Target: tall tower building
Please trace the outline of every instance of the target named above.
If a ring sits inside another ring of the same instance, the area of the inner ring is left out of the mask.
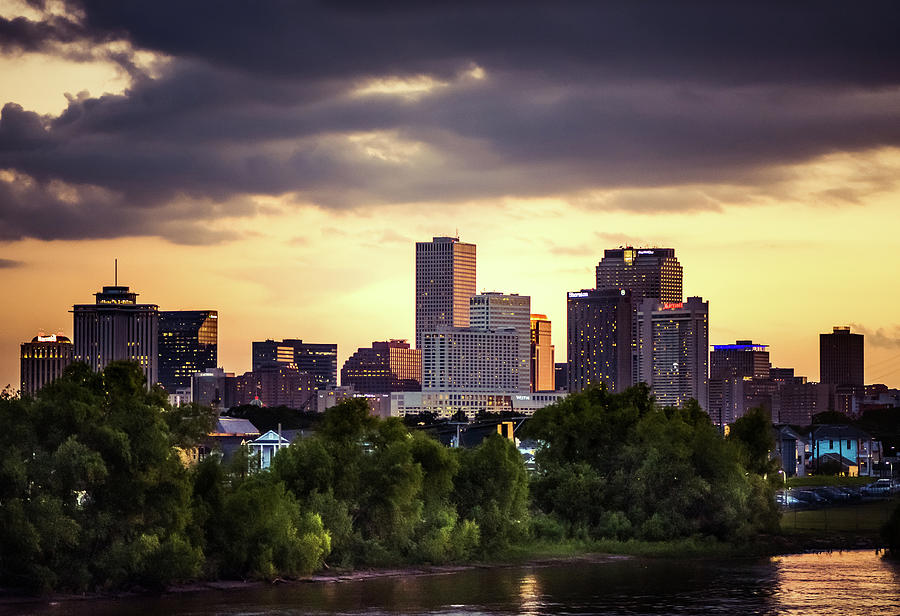
[[[590,386],[605,384],[611,392],[620,392],[632,385],[632,323],[633,313],[631,292],[626,289],[599,289],[568,292],[567,311],[568,391],[573,394]]]
[[[420,349],[412,349],[406,340],[393,339],[388,341],[373,342],[371,348],[360,348],[352,356],[347,359],[341,370],[341,386],[351,386],[359,393],[387,393],[405,391],[421,391],[422,362]]]
[[[682,301],[682,267],[675,256],[674,248],[637,248],[627,247],[604,251],[604,256],[596,268],[596,289],[629,289],[636,300],[642,298],[654,298],[662,302],[678,303]]]
[[[470,325],[473,329],[494,330],[514,329],[518,333],[519,343],[519,362],[517,368],[519,376],[519,391],[530,391],[531,386],[530,363],[530,339],[531,335],[530,318],[530,297],[516,294],[504,294],[497,292],[488,292],[473,296],[470,300]]]
[[[47,336],[40,334],[28,342],[21,344],[20,367],[21,395],[32,395],[60,376],[66,367],[74,360],[74,347],[70,339],[62,335],[51,335]]]
[[[75,304],[73,308],[75,360],[86,362],[94,371],[99,371],[112,361],[125,360],[137,362],[142,368],[149,387],[158,382],[158,306],[154,304],[137,304],[138,294],[130,291],[127,286],[104,286],[102,291],[95,294],[95,304]]]
[[[252,342],[252,369],[254,373],[264,366],[279,365],[292,366],[303,372],[314,375],[317,389],[323,389],[337,386],[337,344],[327,343],[306,343],[299,339],[286,339],[282,341],[268,340],[264,341]]]
[[[434,237],[432,242],[416,242],[416,270],[415,315],[416,348],[422,348],[422,333],[444,327],[469,327],[469,300],[476,292],[476,248],[474,244],[461,243],[458,238],[444,237]]]
[[[555,378],[554,348],[551,335],[551,321],[544,314],[530,314],[530,349],[531,371],[531,392],[553,391],[556,389]]]
[[[653,300],[644,300],[638,313],[638,329],[641,333],[642,346],[641,359],[641,380],[649,384],[659,405],[681,407],[689,399],[696,399],[704,411],[708,409],[709,344],[708,339],[708,304],[699,297],[692,297],[683,303],[660,303]],[[648,303],[653,305],[648,311]]]
[[[820,335],[820,382],[837,386],[864,386],[864,335],[851,333],[850,328],[835,326],[831,334],[824,333]]]
[[[158,344],[159,356],[159,382],[171,394],[180,389],[189,389],[191,385],[191,374],[217,367],[217,334],[218,316],[216,310],[196,310],[192,311],[160,311]]]

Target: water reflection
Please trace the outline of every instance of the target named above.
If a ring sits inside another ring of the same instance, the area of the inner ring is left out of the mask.
[[[814,614],[825,616],[900,614],[900,570],[869,551],[786,556],[771,559],[705,560],[650,560],[614,558],[603,562],[581,562],[562,565],[488,569],[480,568],[439,575],[398,577],[328,584],[301,584],[232,591],[211,591],[116,601],[64,602],[56,606],[41,604],[0,607],[0,614],[71,614],[87,616],[128,613],[143,616],[177,615],[310,614],[376,615],[383,614],[479,615],[610,614],[727,614],[731,616],[746,614]]]

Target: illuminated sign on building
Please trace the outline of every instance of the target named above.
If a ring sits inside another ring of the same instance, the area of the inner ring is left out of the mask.
[[[683,309],[683,302],[674,302],[672,303],[663,303],[662,308],[664,310]]]
[[[588,297],[589,294],[586,292],[569,292],[568,295],[569,298],[581,298]]]

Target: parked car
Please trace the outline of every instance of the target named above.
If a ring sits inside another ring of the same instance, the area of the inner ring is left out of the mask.
[[[868,496],[886,496],[892,493],[893,487],[891,479],[879,479],[875,482],[867,485],[860,489],[861,494]]]
[[[799,507],[805,505],[805,503],[794,496],[791,492],[783,491],[778,491],[776,494],[776,501],[779,506],[787,508],[794,507]]]

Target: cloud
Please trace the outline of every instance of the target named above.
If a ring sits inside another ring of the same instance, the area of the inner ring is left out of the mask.
[[[770,11],[710,1],[640,6],[629,3],[503,3],[460,9],[454,2],[415,6],[404,3],[263,3],[249,20],[244,3],[118,3],[70,0],[67,16],[45,14],[44,20],[4,19],[0,31],[12,32],[5,50],[54,50],[56,44],[111,53],[122,42],[117,61],[132,74],[132,84],[122,95],[75,96],[59,116],[42,116],[9,102],[0,114],[0,239],[158,235],[176,242],[211,243],[233,238],[217,221],[259,213],[248,197],[267,196],[329,209],[361,211],[388,204],[435,204],[560,196],[576,207],[644,213],[714,211],[787,181],[790,167],[834,153],[900,147],[899,11],[890,3],[875,3],[864,13],[841,3],[819,3],[815,13],[782,4]],[[838,207],[861,203],[883,184],[863,182],[820,192],[818,200]],[[137,52],[168,59],[151,73],[138,68]],[[720,186],[722,195],[703,186]]]
[[[21,261],[10,259],[0,258],[0,269],[9,269],[21,267],[25,265],[25,263]]]
[[[874,329],[868,328],[863,325],[855,323],[851,325],[853,332],[864,334],[866,344],[879,348],[895,349],[900,347],[900,326],[896,325],[888,328],[881,327]]]

